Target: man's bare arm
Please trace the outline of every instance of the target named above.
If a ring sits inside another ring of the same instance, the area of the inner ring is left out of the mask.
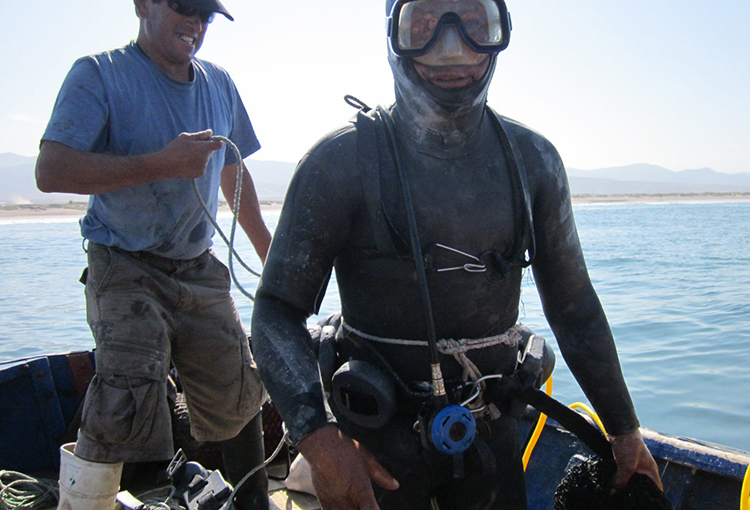
[[[43,141],[36,167],[36,179],[38,188],[44,192],[58,192],[90,195],[114,191],[150,182],[179,178],[196,178],[202,176],[212,153],[222,147],[222,142],[210,140],[212,132],[209,130],[197,133],[182,133],[163,149],[155,153],[132,156],[118,156],[81,151],[60,143],[51,141]]]

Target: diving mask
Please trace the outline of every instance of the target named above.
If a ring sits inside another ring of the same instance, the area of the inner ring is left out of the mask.
[[[392,50],[397,55],[403,57],[416,57],[425,55],[436,44],[445,28],[455,27],[466,44],[476,53],[498,53],[508,46],[511,31],[510,18],[504,0],[398,0],[394,4],[388,19],[388,33]]]

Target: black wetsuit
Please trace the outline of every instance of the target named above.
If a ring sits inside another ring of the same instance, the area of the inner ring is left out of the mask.
[[[316,362],[305,320],[317,310],[331,270],[335,267],[345,321],[361,332],[385,338],[427,340],[425,314],[410,250],[398,244],[409,235],[403,205],[386,179],[379,188],[396,250],[389,254],[378,248],[378,222],[371,209],[372,178],[358,161],[356,124],[351,124],[326,136],[302,159],[291,183],[256,297],[252,325],[252,343],[265,385],[295,441],[328,423]],[[530,239],[519,245],[524,215],[519,204],[519,189],[485,104],[487,79],[459,115],[451,116],[455,109],[431,109],[423,87],[406,90],[415,77],[404,78],[403,62],[394,63],[398,98],[392,114],[408,175],[421,246],[429,260],[427,273],[437,339],[479,338],[503,333],[518,320],[522,267],[514,263],[506,274],[434,270],[472,262],[462,255],[433,246],[438,243],[477,257],[492,251],[510,260],[530,246]],[[509,130],[519,146],[527,172],[529,201],[533,219],[535,252],[532,268],[547,318],[567,362],[611,434],[632,431],[638,424],[621,372],[609,325],[589,278],[576,231],[565,170],[555,148],[538,133],[510,121]],[[515,421],[505,416],[497,420],[479,420],[478,433],[494,452],[498,471],[489,473],[477,450],[466,454],[466,477],[454,481],[452,458],[423,450],[411,428],[416,416],[399,413],[386,428],[376,431],[356,427],[340,419],[340,427],[368,447],[402,484],[396,492],[375,491],[382,509],[428,509],[430,495],[440,497],[441,508],[525,509],[525,493]],[[425,348],[390,346],[372,342],[405,381],[429,381],[431,372]],[[515,364],[516,349],[500,345],[468,353],[483,374],[512,372]],[[461,376],[461,368],[450,356],[440,357],[447,380]],[[437,119],[444,129],[425,129],[420,119]],[[388,155],[382,137],[372,159]]]

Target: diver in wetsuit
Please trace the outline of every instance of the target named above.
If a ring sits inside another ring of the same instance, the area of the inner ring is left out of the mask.
[[[258,290],[252,319],[252,343],[263,380],[294,441],[311,466],[314,484],[323,509],[427,509],[436,504],[442,509],[526,509],[526,499],[516,420],[498,401],[495,412],[477,413],[476,436],[471,447],[459,456],[446,455],[424,444],[415,428],[414,396],[432,374],[425,345],[430,323],[438,340],[460,339],[488,346],[464,351],[458,357],[441,350],[440,361],[447,388],[456,388],[471,374],[513,374],[519,347],[518,313],[523,268],[530,262],[547,318],[566,361],[607,428],[619,469],[613,484],[621,488],[634,472],[644,472],[660,484],[656,466],[638,431],[638,420],[622,375],[611,331],[588,275],[574,223],[566,172],[554,147],[543,136],[509,119],[498,120],[485,102],[498,53],[507,46],[511,32],[504,0],[389,0],[390,62],[395,80],[396,103],[385,111],[360,112],[356,121],[323,137],[302,159],[290,186]],[[365,360],[398,383],[397,409],[375,428],[357,420],[338,401],[329,400],[336,421],[326,413],[322,385],[330,387],[330,373],[321,366],[305,320],[317,310],[334,267],[343,309],[334,342],[338,366],[348,360]],[[409,211],[413,211],[430,299],[426,308],[410,239]],[[401,193],[394,152],[399,150],[411,198]],[[502,136],[503,125],[518,151],[515,155]],[[386,117],[392,117],[395,138],[384,127]],[[526,177],[518,177],[519,158]]]

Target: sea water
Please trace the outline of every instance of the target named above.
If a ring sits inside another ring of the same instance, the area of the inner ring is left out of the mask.
[[[643,427],[750,451],[750,202],[741,203],[584,205],[573,208],[591,277],[607,314],[616,339],[622,367]],[[93,341],[85,319],[83,286],[78,282],[85,260],[76,218],[0,219],[0,363],[23,357],[93,348]],[[557,355],[553,395],[565,404],[586,400],[564,363],[542,311],[530,271],[525,277],[520,320],[551,342]],[[236,249],[251,267],[259,270],[261,265],[241,230],[237,230]],[[330,283],[320,316],[339,310],[339,302],[335,282]],[[241,315],[249,330],[253,302],[235,289],[234,294]],[[253,294],[258,280],[235,263],[235,270],[240,284]],[[217,236],[215,250],[226,263],[228,251]],[[271,229],[277,224],[278,211],[263,213]],[[220,216],[219,223],[228,235],[231,216]]]

